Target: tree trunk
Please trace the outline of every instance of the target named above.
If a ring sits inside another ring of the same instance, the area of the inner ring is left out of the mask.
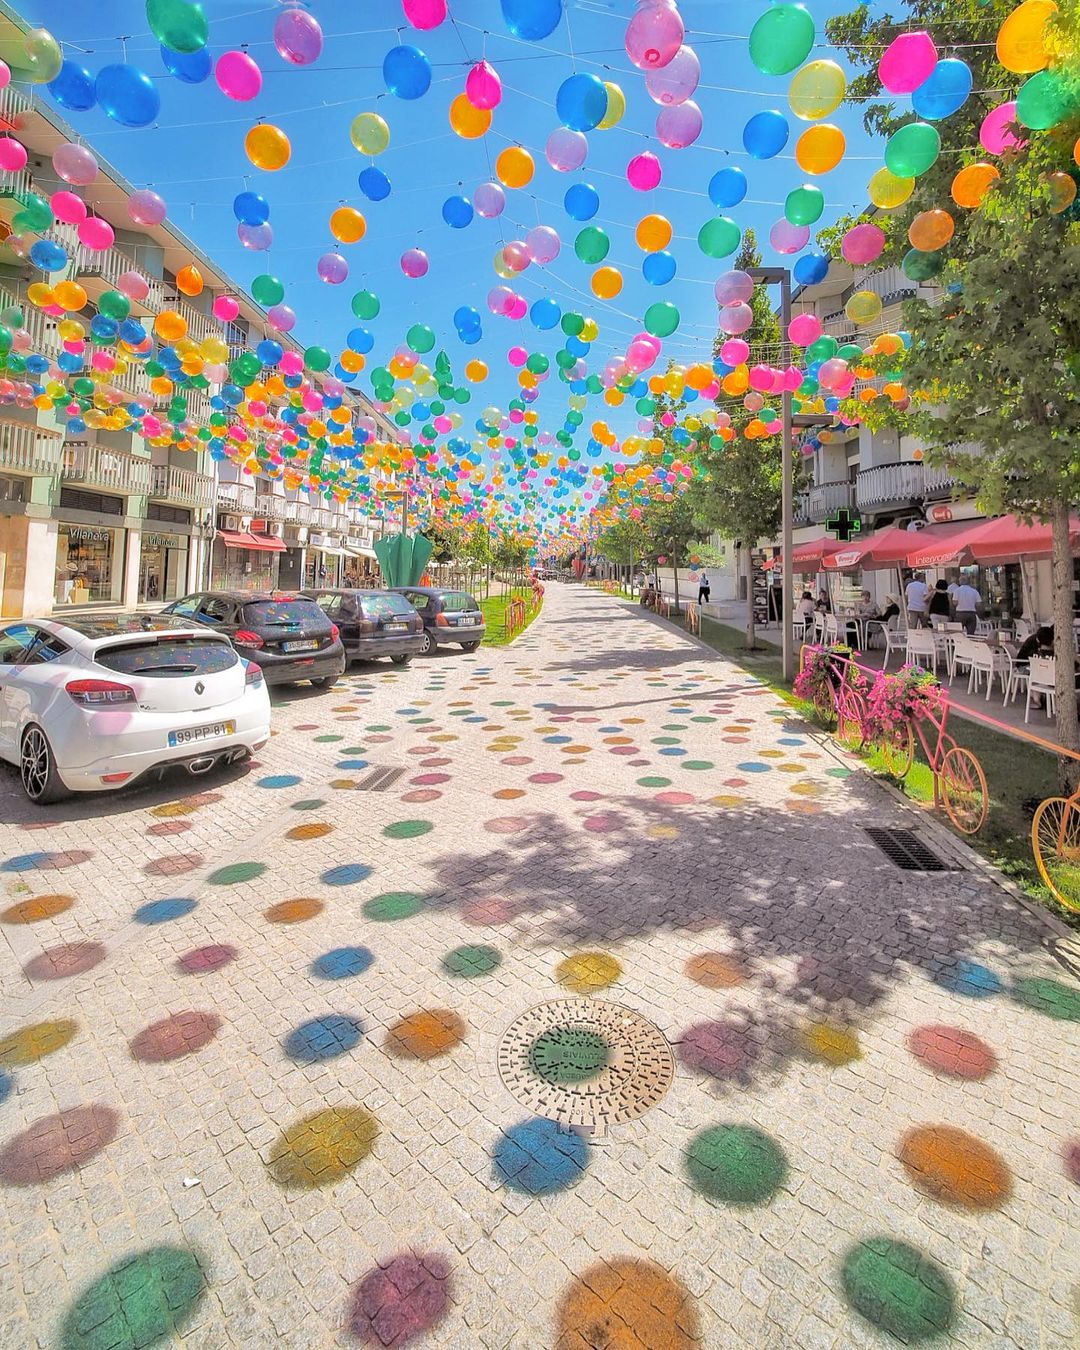
[[[1078,719],[1075,686],[1075,666],[1076,644],[1073,623],[1073,564],[1069,539],[1070,503],[1064,499],[1055,503],[1052,521],[1052,570],[1053,612],[1055,632],[1054,652],[1056,663],[1056,723],[1058,738],[1064,748],[1080,752],[1080,725]],[[1063,756],[1059,759],[1059,776],[1064,792],[1072,792],[1080,782],[1080,762]]]
[[[753,571],[753,551],[751,546],[745,546],[746,606],[746,650],[753,650],[756,645],[756,631],[754,609]]]
[[[674,608],[676,614],[680,613],[679,584],[678,570],[673,557],[674,597]]]

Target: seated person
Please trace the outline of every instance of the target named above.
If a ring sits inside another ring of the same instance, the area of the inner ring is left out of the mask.
[[[1028,663],[1032,657],[1052,657],[1054,653],[1054,627],[1050,625],[1040,627],[1022,643],[1016,654],[1015,661]]]
[[[871,618],[876,617],[878,612],[876,604],[872,600],[870,591],[864,589],[861,593],[860,598],[856,605],[856,615],[861,618]]]
[[[800,600],[796,608],[796,617],[802,620],[805,626],[812,623],[814,619],[816,611],[815,603],[811,594],[809,591],[804,591]]]

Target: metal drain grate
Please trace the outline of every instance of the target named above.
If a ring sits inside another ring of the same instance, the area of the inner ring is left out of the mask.
[[[406,768],[382,766],[374,768],[365,777],[358,781],[354,790],[368,792],[385,792],[395,785],[407,772]]]
[[[937,855],[911,830],[898,828],[867,827],[865,831],[871,839],[896,866],[904,870],[935,872],[954,870],[952,866]]]

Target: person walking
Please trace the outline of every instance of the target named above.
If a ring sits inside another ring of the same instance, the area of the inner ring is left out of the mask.
[[[905,588],[905,599],[908,617],[908,625],[910,629],[923,628],[927,623],[927,611],[931,592],[925,581],[925,575],[920,572],[914,575]]]
[[[982,602],[982,598],[979,590],[967,582],[961,581],[955,592],[956,618],[963,626],[966,633],[971,636],[975,633],[977,625],[978,609]]]
[[[937,581],[929,602],[928,613],[932,621],[935,618],[947,620],[951,617],[951,598],[949,594],[946,581],[942,579]]]
[[[708,603],[710,598],[710,583],[706,572],[702,572],[699,582],[698,597],[698,604]]]

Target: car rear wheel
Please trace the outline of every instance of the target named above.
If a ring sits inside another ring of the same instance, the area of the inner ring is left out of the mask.
[[[400,655],[395,655],[391,657],[392,663],[401,666],[407,666],[410,661],[410,657],[407,653]]]
[[[25,794],[32,803],[39,805],[45,805],[59,800],[67,794],[57,772],[51,747],[43,730],[32,724],[23,735],[20,757],[20,777]]]
[[[481,645],[479,640],[475,640],[470,642],[462,643],[462,650],[468,653],[476,651],[479,647]]]
[[[422,636],[420,651],[421,655],[427,656],[431,654],[435,648],[435,644],[429,633],[425,630]]]
[[[314,687],[325,689],[335,685],[339,677],[338,675],[332,675],[311,679],[310,683]]]

